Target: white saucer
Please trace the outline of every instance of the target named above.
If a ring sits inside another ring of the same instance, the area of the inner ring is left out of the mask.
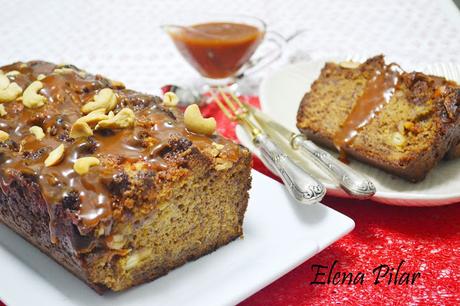
[[[373,200],[393,205],[412,206],[436,206],[460,202],[460,159],[448,161],[442,161],[430,172],[425,180],[416,184],[410,183],[372,167],[356,161],[351,162],[350,166],[371,178],[378,190]],[[262,110],[268,115],[292,130],[297,130],[295,125],[297,109],[302,97],[309,89],[311,84],[319,75],[321,68],[325,65],[325,60],[315,60],[307,62],[301,62],[285,66],[267,76],[261,84],[259,96]],[[458,65],[452,64],[435,64],[418,68],[427,73],[441,75],[460,83],[460,69]],[[314,165],[303,163],[302,166],[320,179],[328,190],[328,194],[343,197],[348,197],[345,193],[325,175],[320,173]],[[242,143],[252,149],[257,156],[259,154],[240,127],[237,127],[237,136]],[[340,61],[346,58],[335,60]],[[359,60],[360,58],[352,57]]]

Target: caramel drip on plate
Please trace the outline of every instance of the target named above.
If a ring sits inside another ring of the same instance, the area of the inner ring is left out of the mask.
[[[398,80],[400,68],[396,64],[391,64],[378,69],[377,69],[372,77],[367,83],[363,93],[357,100],[350,113],[343,123],[341,128],[334,136],[333,141],[340,153],[340,159],[346,162],[346,156],[344,150],[345,147],[351,144],[361,129],[371,122],[383,108],[385,104],[389,102],[394,93]]]
[[[16,70],[20,72],[15,81],[24,89],[40,74],[46,75],[41,81],[44,87],[38,92],[47,98],[45,105],[35,109],[26,108],[20,100],[4,103],[7,115],[0,118],[0,129],[10,134],[10,140],[0,144],[0,154],[2,158],[0,165],[0,173],[3,185],[7,185],[18,173],[29,177],[38,184],[48,207],[51,235],[57,223],[56,208],[61,206],[81,233],[85,235],[101,224],[104,228],[109,229],[114,217],[114,201],[119,199],[110,190],[109,185],[117,175],[123,174],[126,169],[139,162],[143,168],[134,171],[152,171],[156,173],[167,170],[175,162],[164,158],[163,149],[168,147],[172,139],[185,139],[200,151],[212,146],[212,142],[224,144],[228,156],[238,156],[239,147],[217,135],[212,138],[187,131],[178,111],[164,107],[156,97],[113,86],[110,80],[98,75],[94,76],[83,72],[72,66],[73,71],[62,73],[53,72],[58,66],[43,62],[29,62],[10,65],[0,68],[5,72]],[[125,107],[131,108],[135,114],[135,124],[132,128],[95,131],[93,136],[75,139],[69,138],[69,131],[73,123],[83,115],[80,110],[82,105],[89,102],[101,89],[111,87],[119,99],[114,113]],[[100,164],[91,168],[89,173],[80,175],[73,170],[75,160],[85,156],[95,156],[100,160]],[[61,144],[65,145],[64,159],[58,164],[50,167],[44,167],[44,161],[50,152]],[[46,135],[44,139],[38,140],[29,132],[29,128],[34,125],[41,126]],[[78,207],[68,207],[64,204],[69,197],[77,198]]]

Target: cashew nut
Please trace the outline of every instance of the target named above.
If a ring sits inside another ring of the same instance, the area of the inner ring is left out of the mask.
[[[1,130],[0,131],[0,142],[3,142],[9,139],[9,134]]]
[[[29,132],[33,134],[34,134],[37,140],[41,140],[46,136],[41,127],[37,126],[33,126],[29,128]]]
[[[163,101],[163,105],[170,107],[176,106],[179,101],[179,100],[176,94],[172,92],[167,92],[164,94]]]
[[[4,116],[8,114],[7,113],[3,104],[0,104],[0,116]]]
[[[92,111],[88,114],[87,115],[80,118],[76,121],[82,121],[88,123],[89,125],[98,123],[100,121],[104,120],[109,119],[109,116],[105,114],[105,109],[103,108]]]
[[[106,120],[103,120],[98,123],[95,128],[97,130],[100,128],[126,128],[130,127],[134,125],[135,115],[133,111],[131,109],[127,108],[123,108],[113,117]]]
[[[76,71],[75,70],[70,68],[64,67],[62,68],[57,68],[53,70],[53,73],[60,74],[72,73]]]
[[[14,77],[20,74],[20,72],[16,70],[14,70],[7,72],[5,75],[8,77]]]
[[[111,86],[115,88],[122,89],[126,88],[125,87],[125,84],[123,82],[119,81],[111,80]]]
[[[360,65],[360,63],[359,62],[347,61],[342,61],[344,62],[340,62],[339,65],[340,67],[348,69],[354,69],[359,67]]]
[[[394,132],[391,136],[391,143],[396,146],[399,147],[404,147],[406,143],[406,137],[402,135],[402,134],[398,132]]]
[[[220,171],[228,169],[232,167],[233,165],[233,163],[231,161],[225,160],[221,158],[216,158],[216,164],[214,168],[215,170]]]
[[[212,142],[212,147],[207,150],[213,157],[217,157],[220,153],[224,147],[224,145],[214,142]]]
[[[200,134],[209,135],[213,134],[216,128],[216,122],[214,118],[203,118],[203,117],[197,104],[192,104],[187,107],[184,113],[184,122],[188,130],[192,132]]]
[[[37,108],[42,106],[47,102],[47,98],[45,96],[38,94],[38,91],[43,88],[43,83],[40,81],[34,81],[24,90],[23,97],[22,101],[25,106],[29,108]]]
[[[99,159],[95,157],[81,157],[83,158],[78,158],[75,162],[73,168],[80,176],[89,172],[90,167],[99,165],[100,163]]]
[[[72,126],[69,135],[72,138],[76,139],[81,137],[85,137],[92,136],[93,132],[91,128],[88,124],[88,123],[84,121],[80,121],[80,117]]]
[[[9,78],[5,75],[0,73],[0,103],[3,102],[8,102],[13,101],[22,93],[22,89],[18,84],[14,82],[10,82]]]
[[[110,236],[109,236],[106,242],[108,247],[111,249],[119,250],[123,248],[124,244],[126,243],[126,239],[123,235],[119,234],[114,235]]]
[[[64,151],[65,149],[64,144],[60,144],[57,148],[50,152],[48,156],[45,160],[44,163],[46,167],[50,167],[59,164],[62,160],[64,156]]]
[[[37,76],[37,80],[40,81],[44,79],[45,77],[46,79],[46,75],[44,74],[40,74]]]
[[[9,78],[5,75],[4,76],[3,72],[0,72],[0,91],[1,89],[5,89],[9,86],[10,82]]]
[[[217,142],[212,142],[212,147],[214,147],[218,150],[220,150],[224,149],[225,146],[223,144],[215,143]]]
[[[147,258],[151,255],[151,249],[147,248],[145,248],[129,255],[128,255],[127,259],[125,262],[125,267],[123,267],[127,270],[130,270],[136,267],[143,260]]]
[[[85,104],[81,109],[81,111],[85,114],[89,113],[95,110],[103,108],[107,112],[114,109],[118,101],[117,102],[117,97],[111,88],[104,88],[97,94],[93,97],[93,101],[91,101]]]

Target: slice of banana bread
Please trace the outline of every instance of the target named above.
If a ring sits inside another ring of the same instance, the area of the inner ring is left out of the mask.
[[[444,157],[449,149],[460,141],[460,86],[443,78],[415,72],[408,73],[403,71],[395,64],[386,65],[383,56],[376,56],[359,65],[327,63],[316,81],[312,84],[311,89],[302,99],[297,113],[297,126],[301,132],[315,142],[338,150],[345,154],[413,182],[422,181],[428,172]]]
[[[99,75],[91,75],[71,65],[58,66],[47,62],[35,61],[0,67],[0,221],[45,252],[100,293],[107,289],[117,291],[152,280],[185,263],[210,252],[242,235],[242,223],[247,204],[250,185],[251,154],[247,149],[216,134],[202,135],[185,125],[182,114],[168,101],[126,89],[122,83],[112,81]]]

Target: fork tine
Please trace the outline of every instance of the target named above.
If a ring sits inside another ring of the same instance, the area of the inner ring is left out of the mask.
[[[233,113],[230,118],[230,119],[237,122],[245,128],[247,132],[251,135],[254,141],[261,133],[257,125],[252,122],[248,116],[248,109],[233,93],[229,93],[231,98],[228,97],[227,92],[226,94],[220,86],[218,90],[227,106],[226,108],[218,99],[216,101],[220,108],[225,112],[229,112],[228,107]]]
[[[224,101],[233,112],[236,115],[238,111],[237,109],[231,100],[228,98],[227,93],[225,93],[221,87],[218,88],[219,92],[221,95]]]
[[[232,92],[230,92],[230,94],[233,99],[243,111],[247,112],[248,110],[247,106]]]
[[[228,111],[227,107],[224,106],[220,100],[219,97],[214,94],[215,93],[211,91],[211,95],[213,100],[217,103],[218,106],[224,114],[225,116],[231,120],[236,120],[235,116],[231,113]]]

